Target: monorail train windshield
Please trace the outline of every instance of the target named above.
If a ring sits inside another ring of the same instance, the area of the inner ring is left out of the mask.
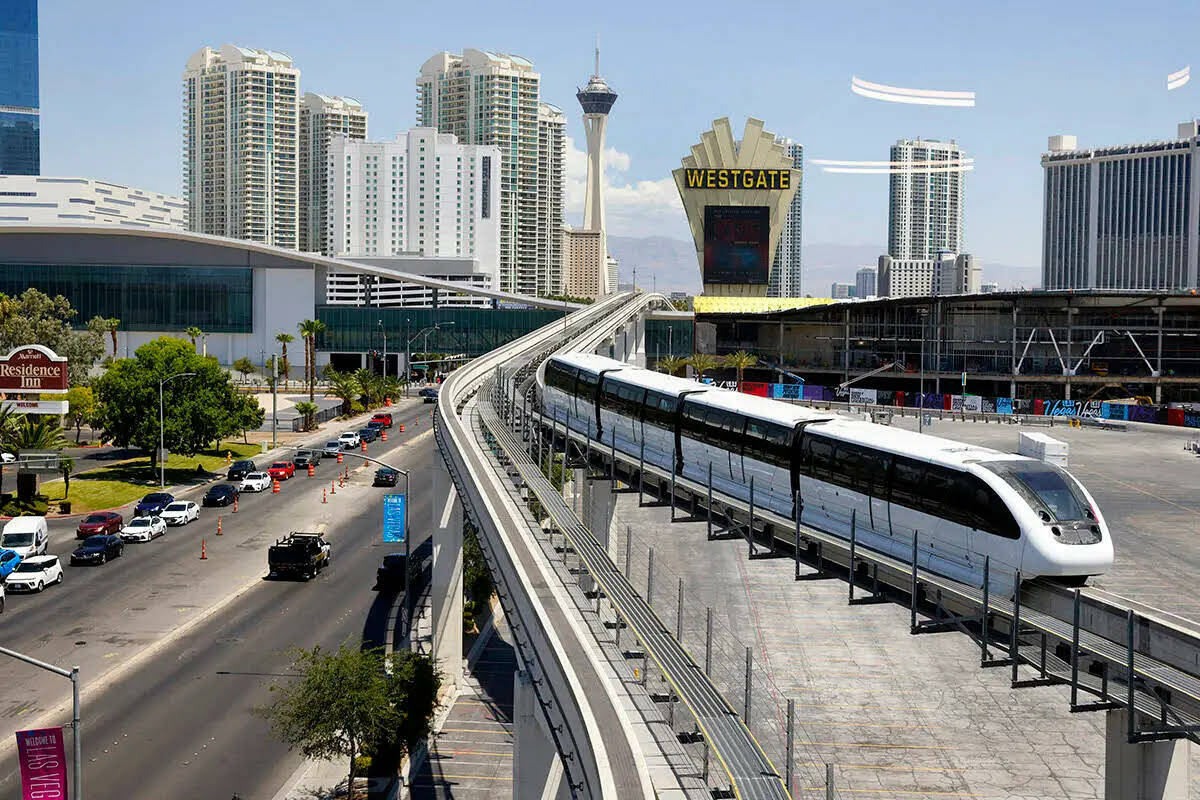
[[[1055,521],[1066,522],[1082,520],[1095,521],[1096,517],[1082,491],[1062,470],[1048,463],[1028,461],[1005,461],[981,465],[1003,477],[1035,510],[1043,511]]]

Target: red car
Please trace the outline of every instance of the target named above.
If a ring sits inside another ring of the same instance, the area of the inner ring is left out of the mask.
[[[285,480],[294,476],[295,470],[295,466],[293,462],[289,461],[274,462],[267,470],[268,475],[274,479],[279,480]]]
[[[79,524],[76,531],[76,538],[85,539],[90,536],[101,534],[118,534],[123,526],[123,515],[113,512],[95,512],[85,517]]]
[[[369,424],[375,427],[380,427],[391,428],[393,425],[393,417],[391,413],[388,413],[378,413],[373,416]]]

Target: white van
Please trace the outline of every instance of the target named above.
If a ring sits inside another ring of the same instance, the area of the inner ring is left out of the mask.
[[[5,524],[3,530],[0,534],[0,549],[12,550],[23,558],[39,555],[46,554],[48,547],[48,528],[46,518],[38,516],[21,516],[14,518]]]

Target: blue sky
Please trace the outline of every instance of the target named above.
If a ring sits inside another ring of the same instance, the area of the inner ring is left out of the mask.
[[[609,1],[599,11],[568,3],[289,2],[209,0],[205,3],[45,0],[40,4],[43,173],[86,175],[169,193],[180,192],[181,74],[187,57],[202,46],[228,42],[289,52],[301,70],[301,89],[358,97],[369,111],[371,138],[385,138],[415,123],[415,76],[421,63],[435,52],[473,47],[519,53],[533,60],[542,75],[542,99],[565,108],[576,148],[584,136],[574,90],[591,74],[593,38],[600,34],[602,73],[621,96],[610,118],[609,229],[615,235],[689,237],[669,173],[714,118],[728,116],[738,132],[748,114],[764,119],[769,130],[803,142],[810,158],[883,160],[898,137],[955,138],[977,162],[967,181],[966,248],[985,262],[1035,267],[1040,261],[1041,171],[1038,160],[1050,133],[1075,133],[1082,146],[1173,138],[1177,122],[1200,114],[1200,78],[1172,93],[1165,90],[1165,76],[1192,62],[1200,71],[1200,4],[1194,2],[1088,3],[857,3]],[[887,176],[824,174],[811,167],[804,177],[804,236],[807,243],[885,243]],[[850,75],[897,86],[977,91],[979,104],[971,109],[907,106],[865,99],[849,92]],[[582,158],[571,154],[571,218],[581,214]]]

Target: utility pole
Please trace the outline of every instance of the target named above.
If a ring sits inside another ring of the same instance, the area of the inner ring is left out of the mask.
[[[405,396],[409,397],[409,383],[411,379],[411,353],[409,337],[409,326],[410,318],[405,317],[405,322],[404,335],[405,343],[404,376]]]
[[[927,310],[922,308],[918,310],[921,322],[920,363],[919,395],[918,404],[918,433],[923,432],[924,408],[924,389],[925,367],[924,358],[925,350],[926,328],[925,322],[926,320]]]
[[[278,365],[279,359],[273,355],[272,366],[272,448],[274,449],[277,445],[277,395],[278,373]]]
[[[382,361],[383,359],[382,370],[382,375],[384,379],[386,379],[387,373],[387,351],[386,347],[387,343],[386,330],[383,325],[382,320],[378,320],[378,326],[381,331],[383,340]]]

